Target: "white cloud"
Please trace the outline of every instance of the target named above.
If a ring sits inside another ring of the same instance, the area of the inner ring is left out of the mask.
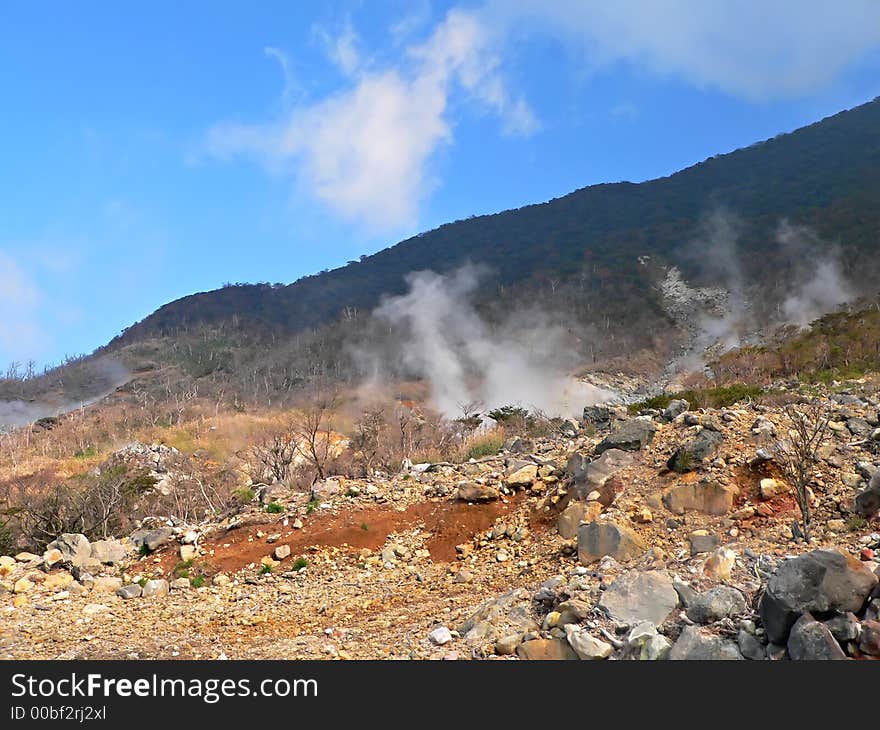
[[[525,101],[511,96],[502,80],[490,37],[474,15],[453,9],[423,44],[409,47],[399,65],[379,70],[360,66],[355,37],[337,39],[332,46],[337,63],[353,75],[351,85],[319,102],[295,108],[286,118],[266,125],[221,124],[208,131],[207,144],[210,153],[223,159],[241,153],[255,158],[274,171],[295,171],[298,178],[317,198],[349,220],[363,221],[378,231],[415,224],[419,205],[432,186],[428,162],[441,145],[452,142],[454,121],[449,112],[449,99],[457,91],[500,117],[505,133],[528,134],[536,128],[535,118]]]
[[[348,19],[343,30],[339,35],[334,36],[320,26],[314,26],[313,31],[318,40],[324,47],[325,51],[332,62],[346,75],[352,75],[360,67],[362,62],[359,47],[360,40],[351,23]]]
[[[4,360],[31,358],[44,345],[44,339],[37,321],[37,310],[42,298],[40,291],[31,278],[11,256],[0,250],[0,357]]]
[[[775,0],[761,3],[736,0],[577,0],[488,0],[484,13],[494,24],[504,27],[504,32],[547,33],[576,44],[588,64],[596,68],[623,61],[649,73],[678,78],[702,88],[710,87],[750,99],[802,96],[824,87],[864,53],[880,43],[880,4],[875,0]]]

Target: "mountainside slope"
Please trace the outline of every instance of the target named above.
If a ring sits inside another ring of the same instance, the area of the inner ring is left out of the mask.
[[[853,254],[873,250],[880,224],[880,101],[876,100],[788,134],[707,160],[668,177],[637,184],[619,183],[590,186],[549,202],[447,224],[341,268],[300,279],[289,286],[237,285],[172,301],[113,341],[111,348],[198,325],[237,321],[281,331],[299,331],[335,320],[345,308],[371,309],[384,294],[397,294],[405,289],[404,274],[417,270],[449,271],[467,261],[484,264],[494,273],[486,293],[498,294],[499,286],[538,284],[549,279],[580,279],[591,290],[597,315],[619,316],[630,308],[650,307],[650,273],[638,264],[638,256],[648,255],[681,267],[686,275],[699,277],[703,270],[692,247],[682,246],[700,236],[702,218],[721,206],[737,217],[744,273],[757,283],[771,281],[792,264],[773,235],[781,219],[809,226],[821,236],[841,245],[849,275],[864,280],[868,275],[862,263],[852,265]]]

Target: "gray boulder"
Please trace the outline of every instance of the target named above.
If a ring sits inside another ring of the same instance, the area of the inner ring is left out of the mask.
[[[765,660],[766,656],[766,650],[764,646],[756,637],[744,630],[739,630],[737,638],[737,643],[740,651],[744,658],[755,661]]]
[[[163,579],[156,579],[146,581],[142,589],[142,597],[153,597],[167,595],[169,592],[169,584],[167,580]]]
[[[587,524],[581,524],[578,529],[578,557],[580,562],[585,565],[589,565],[607,555],[619,561],[627,561],[639,556],[645,551],[645,546],[641,538],[633,531],[627,527],[604,521],[595,521]]]
[[[687,616],[693,621],[703,624],[712,623],[728,617],[744,614],[746,610],[745,600],[740,591],[730,586],[720,585],[698,595],[691,600],[687,609]]]
[[[610,506],[616,496],[616,492],[612,485],[608,485],[609,480],[620,470],[633,464],[633,458],[631,454],[618,449],[609,449],[591,462],[588,457],[576,452],[569,460],[565,471],[572,477],[572,490],[574,499],[582,500],[595,491],[599,492],[599,500],[605,507]]]
[[[880,469],[873,474],[870,480],[868,487],[856,496],[854,503],[854,507],[856,512],[867,519],[871,519],[880,513]]]
[[[132,583],[118,588],[115,592],[116,595],[124,599],[128,599],[140,597],[142,594],[142,587],[136,583]]]
[[[582,521],[587,522],[592,521],[598,517],[602,510],[601,504],[597,502],[581,502],[575,501],[570,503],[557,519],[557,530],[561,537],[565,539],[571,539],[577,537],[579,526]]]
[[[861,562],[836,550],[820,549],[785,561],[770,579],[761,600],[759,611],[762,622],[770,640],[777,644],[785,644],[791,628],[801,615],[808,612],[821,613],[834,611],[859,613],[871,592],[878,583],[877,577]]]
[[[616,426],[612,432],[595,447],[594,453],[598,455],[610,449],[618,449],[626,451],[639,451],[649,444],[653,438],[657,428],[649,418],[634,418],[625,421]]]
[[[723,436],[717,431],[703,429],[676,449],[667,462],[668,468],[679,473],[683,473],[695,469],[705,460],[715,455],[723,440]]]
[[[614,418],[615,412],[611,407],[603,405],[593,405],[584,407],[583,418],[585,424],[590,425],[598,429],[610,428]]]
[[[675,418],[689,410],[690,406],[689,401],[682,399],[672,399],[662,414],[663,421],[672,422]]]
[[[827,627],[813,618],[809,613],[805,613],[794,624],[791,629],[787,645],[789,657],[794,660],[845,660],[847,657],[834,637]]]
[[[702,630],[694,626],[685,626],[679,637],[673,645],[667,657],[671,660],[743,660],[742,656],[737,645],[732,642],[718,636],[705,634]]]
[[[174,531],[170,528],[165,527],[151,530],[145,529],[138,529],[130,535],[130,539],[136,548],[140,549],[144,547],[151,552],[156,550],[160,547],[171,542],[174,536]]]
[[[83,534],[75,533],[65,533],[47,545],[47,552],[56,549],[61,553],[62,561],[74,566],[83,566],[92,558],[90,542]]]
[[[126,555],[126,549],[119,541],[113,540],[101,540],[91,543],[91,558],[103,564],[114,564],[122,561]]]
[[[656,625],[662,624],[678,604],[678,595],[669,576],[663,572],[657,571],[640,572],[636,571],[629,571],[618,578],[604,591],[598,604],[612,620],[631,625],[646,622]]]

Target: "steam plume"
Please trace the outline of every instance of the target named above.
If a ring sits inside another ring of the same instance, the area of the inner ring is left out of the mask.
[[[539,410],[551,415],[576,415],[586,405],[614,398],[613,393],[576,380],[566,373],[565,329],[549,322],[547,316],[534,310],[512,315],[500,325],[490,327],[480,316],[472,303],[483,273],[479,268],[468,265],[447,276],[428,271],[411,273],[407,278],[408,293],[384,301],[375,312],[376,316],[402,330],[402,357],[409,371],[429,382],[433,405],[446,416],[461,415],[462,404],[478,402],[486,409],[511,404]]]

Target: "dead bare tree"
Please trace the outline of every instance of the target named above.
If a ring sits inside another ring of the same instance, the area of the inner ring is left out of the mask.
[[[302,457],[315,471],[314,481],[323,480],[325,476],[325,468],[332,451],[332,443],[331,434],[333,417],[339,405],[339,398],[333,391],[321,392],[304,405],[292,419],[290,429],[295,441],[296,448]]]
[[[365,411],[355,424],[356,428],[351,444],[352,448],[362,463],[367,476],[371,475],[381,444],[381,437],[386,425],[385,409],[380,406],[376,406]]]
[[[262,467],[262,472],[255,477],[263,480],[266,471],[276,481],[284,481],[290,476],[291,470],[298,453],[298,446],[294,437],[286,428],[284,431],[269,434],[250,449],[250,458]]]
[[[794,490],[796,499],[802,518],[802,531],[805,542],[809,543],[811,539],[810,485],[814,483],[814,469],[818,460],[817,453],[828,432],[829,417],[820,402],[816,402],[805,406],[798,407],[792,404],[784,408],[788,427],[787,437],[777,442],[774,449],[776,457],[786,480]]]

